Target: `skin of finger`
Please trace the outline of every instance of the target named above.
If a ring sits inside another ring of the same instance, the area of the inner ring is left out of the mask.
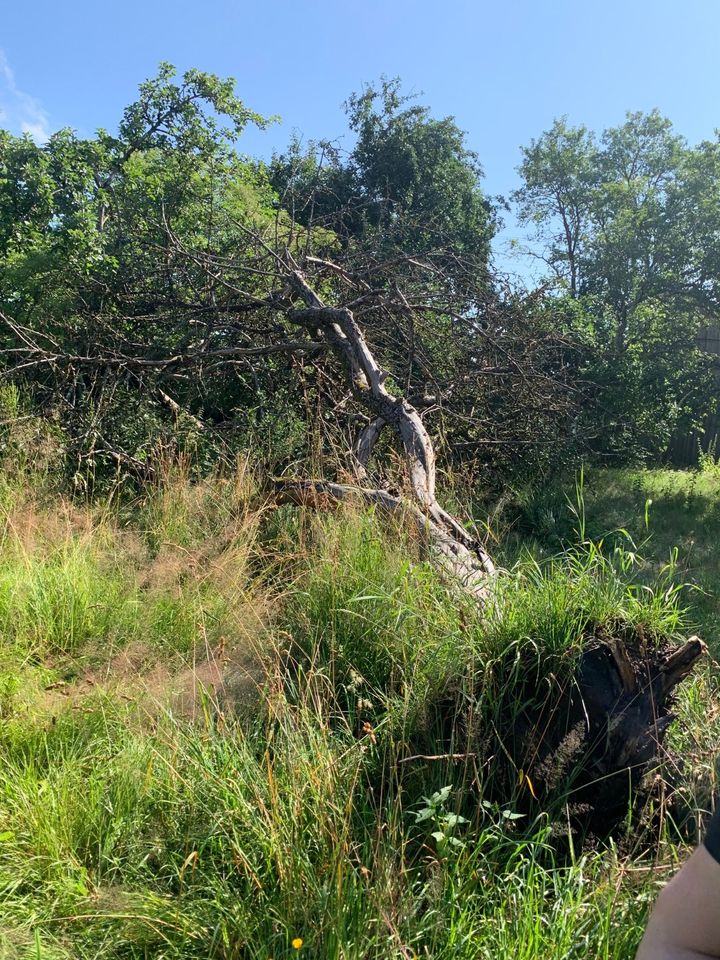
[[[720,958],[720,864],[712,858],[704,847],[699,847],[659,895],[635,960],[700,960],[704,958]]]

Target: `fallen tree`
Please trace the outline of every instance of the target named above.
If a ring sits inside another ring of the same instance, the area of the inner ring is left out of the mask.
[[[419,413],[406,398],[394,396],[386,389],[387,373],[380,369],[349,307],[333,308],[326,306],[309,284],[292,258],[288,275],[291,288],[305,303],[304,309],[291,308],[287,313],[290,321],[319,332],[344,364],[355,398],[373,417],[359,435],[353,450],[353,469],[360,479],[366,477],[369,459],[383,430],[388,427],[396,433],[405,459],[413,502],[403,504],[402,499],[381,490],[354,489],[336,484],[311,484],[318,493],[342,499],[353,495],[392,512],[403,506],[422,532],[427,533],[443,562],[474,595],[481,599],[487,592],[487,578],[495,573],[495,567],[485,547],[439,504],[436,495],[436,458],[432,441]],[[294,486],[286,481],[277,489],[287,499],[293,492],[307,502],[308,480]]]
[[[530,787],[529,795],[536,799],[534,783],[544,794],[568,797],[568,818],[583,829],[602,834],[610,833],[627,817],[628,797],[637,795],[662,755],[665,733],[675,717],[672,711],[676,689],[706,651],[704,643],[696,636],[677,647],[665,639],[648,642],[641,630],[629,633],[619,625],[616,637],[599,630],[586,636],[572,676],[561,686],[552,686],[542,703],[517,716],[509,709],[505,728],[495,729],[497,753],[510,761],[505,786],[509,797],[518,771]],[[435,451],[419,412],[404,398],[393,396],[385,387],[387,376],[376,361],[350,309],[328,307],[312,289],[296,263],[289,258],[289,287],[306,305],[301,309],[288,305],[288,318],[325,339],[343,363],[355,397],[371,416],[355,443],[353,469],[360,480],[367,477],[367,464],[383,428],[391,428],[399,441],[409,477],[409,498],[383,490],[309,479],[275,481],[273,488],[274,501],[321,509],[350,498],[393,514],[402,510],[428,542],[444,570],[451,572],[481,605],[492,600],[492,579],[499,574],[485,546],[439,505],[436,494]],[[472,728],[474,705],[448,706],[454,721]]]

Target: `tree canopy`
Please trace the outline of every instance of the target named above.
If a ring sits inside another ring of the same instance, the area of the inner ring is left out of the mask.
[[[677,425],[693,423],[709,408],[714,391],[713,360],[699,349],[698,333],[716,322],[719,286],[714,253],[720,222],[717,218],[719,190],[714,158],[718,146],[706,143],[692,149],[673,131],[671,122],[655,111],[648,114],[629,113],[623,125],[604,131],[599,139],[584,127],[571,127],[562,119],[523,151],[522,185],[515,193],[521,222],[532,228],[535,250],[579,307],[592,346],[590,375],[602,384],[605,412],[602,444],[610,444],[616,456],[631,447],[661,452]]]

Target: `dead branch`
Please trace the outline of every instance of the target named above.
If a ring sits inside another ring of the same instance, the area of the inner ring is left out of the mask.
[[[413,521],[421,541],[427,543],[434,559],[480,602],[485,602],[488,594],[488,571],[480,566],[477,553],[452,535],[441,525],[433,521],[417,506],[400,497],[383,490],[358,487],[321,480],[277,479],[272,484],[272,498],[277,505],[290,504],[318,509],[328,509],[344,501],[354,501],[378,508],[388,515],[402,514]]]
[[[297,264],[290,258],[289,283],[305,305],[305,309],[291,309],[288,313],[289,320],[320,332],[346,366],[355,397],[374,417],[373,422],[363,430],[356,444],[359,465],[364,469],[373,447],[385,425],[391,426],[399,437],[407,463],[412,492],[424,520],[443,533],[447,541],[444,550],[446,555],[462,556],[458,569],[461,578],[477,596],[483,592],[476,589],[478,580],[495,572],[494,564],[484,547],[454,518],[441,507],[436,497],[435,454],[432,441],[416,408],[406,399],[392,395],[385,386],[387,375],[379,366],[350,310],[346,307],[338,308],[328,307],[310,286]],[[469,578],[467,566],[473,556],[475,575]]]
[[[365,479],[367,472],[367,467],[374,448],[384,428],[387,424],[383,417],[376,417],[365,425],[358,435],[353,448],[353,452],[356,463],[356,472],[360,479]]]

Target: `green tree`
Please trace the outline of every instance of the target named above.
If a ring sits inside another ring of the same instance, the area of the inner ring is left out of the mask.
[[[605,131],[599,141],[583,127],[572,128],[562,119],[525,151],[520,169],[523,185],[514,193],[522,223],[535,226],[533,240],[554,273],[565,281],[568,295],[580,301],[583,335],[591,341],[587,378],[599,387],[594,415],[601,426],[599,446],[614,456],[663,453],[676,426],[698,424],[713,402],[712,361],[697,348],[697,333],[716,316],[717,275],[713,245],[720,224],[715,160],[710,144],[691,151],[669,122],[655,110],[649,114],[629,113],[623,125]]]
[[[88,140],[62,130],[42,146],[3,133],[0,143],[0,356],[4,373],[29,392],[37,409],[62,425],[79,468],[120,464],[140,473],[161,444],[191,444],[209,457],[263,434],[287,461],[349,448],[368,412],[348,394],[345,373],[316,329],[295,317],[296,293],[288,254],[295,255],[328,309],[350,304],[382,368],[443,436],[453,462],[472,460],[489,474],[558,463],[573,405],[568,387],[575,374],[578,355],[552,305],[537,305],[494,290],[487,265],[494,215],[479,187],[479,167],[453,120],[434,121],[426,108],[408,104],[395,81],[351,99],[347,107],[358,142],[349,160],[330,148],[276,160],[269,178],[264,166],[237,156],[235,140],[247,122],[263,123],[236,98],[230,83],[192,70],[176,83],[172,69],[163,65],[157,78],[142,85],[114,135],[103,130]]]
[[[167,408],[168,394],[191,412],[185,423],[193,424],[200,410],[210,421],[227,419],[236,407],[273,390],[237,369],[198,379],[182,373],[183,357],[202,350],[211,355],[243,340],[242,330],[222,314],[229,298],[227,283],[213,282],[204,259],[210,251],[242,261],[249,226],[269,229],[277,224],[274,194],[262,168],[238,157],[233,144],[248,123],[265,124],[234,95],[232,82],[192,70],[175,83],[173,67],[163,63],[157,77],[141,85],[139,99],[127,108],[114,136],[102,130],[87,140],[61,129],[42,145],[0,132],[0,310],[5,320],[0,348],[11,366],[18,350],[25,352],[25,362],[13,375],[24,380],[43,409],[61,422],[77,452],[88,460],[122,450],[142,459],[153,441],[176,432],[177,408]],[[243,276],[244,293],[263,284],[249,273]],[[180,358],[163,372],[157,358]]]
[[[286,207],[308,224],[313,219],[326,225],[349,244],[355,241],[377,256],[443,254],[472,259],[475,270],[486,266],[496,225],[495,210],[481,189],[482,169],[476,155],[465,145],[465,135],[452,118],[434,119],[428,107],[411,102],[413,98],[402,94],[400,80],[383,79],[378,86],[368,86],[362,93],[352,94],[345,105],[348,121],[356,142],[346,159],[329,143],[313,144],[306,150],[296,141],[288,153],[275,157],[271,169],[271,177]]]
[[[519,170],[524,185],[512,195],[518,206],[518,215],[521,225],[533,227],[533,240],[540,248],[541,257],[558,277],[568,282],[571,297],[577,297],[580,289],[581,259],[590,225],[593,194],[598,178],[597,148],[593,134],[584,127],[569,127],[566,118],[554,121],[553,127],[523,151],[523,162]]]

